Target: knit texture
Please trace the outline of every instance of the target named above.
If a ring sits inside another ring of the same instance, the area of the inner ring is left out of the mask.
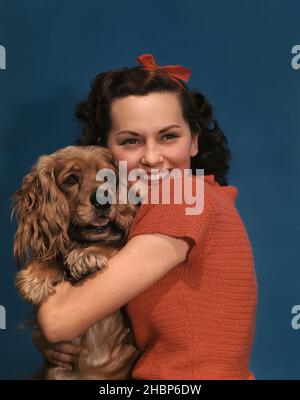
[[[175,237],[188,237],[193,239],[195,243],[190,249],[186,260],[173,268],[154,284],[127,304],[126,309],[131,321],[137,345],[142,353],[132,371],[132,379],[255,379],[249,368],[249,363],[254,334],[257,299],[257,284],[252,249],[245,227],[235,206],[238,190],[233,186],[220,186],[215,180],[213,175],[204,176],[204,207],[201,215],[186,215],[185,211],[187,204],[142,204],[135,217],[129,235],[129,239],[137,235],[153,233],[159,233]],[[195,194],[195,179],[193,175],[193,189]]]

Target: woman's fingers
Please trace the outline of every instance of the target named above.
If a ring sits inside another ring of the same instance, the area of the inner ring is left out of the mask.
[[[81,350],[81,347],[77,345],[75,345],[69,342],[60,342],[55,345],[55,350],[58,352],[74,355],[78,356]]]
[[[72,364],[76,361],[77,357],[77,355],[68,354],[53,350],[49,350],[47,355],[47,359],[53,359],[57,361],[65,363]]]
[[[53,344],[47,341],[41,330],[37,330],[33,332],[33,338],[34,342],[38,348],[44,356],[52,365],[70,370],[72,369],[75,362],[81,350],[81,346],[71,343],[73,342],[62,342]]]
[[[65,369],[68,370],[72,370],[73,368],[72,364],[64,363],[55,359],[50,359],[52,360],[49,360],[52,365],[56,367],[60,367]]]

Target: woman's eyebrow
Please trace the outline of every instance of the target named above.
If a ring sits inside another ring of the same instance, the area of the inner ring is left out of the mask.
[[[163,133],[169,129],[172,128],[176,127],[180,128],[181,126],[173,124],[161,129],[159,132],[159,133]],[[125,133],[130,133],[134,135],[139,135],[139,133],[134,131],[128,130],[125,130],[118,132],[117,135]]]

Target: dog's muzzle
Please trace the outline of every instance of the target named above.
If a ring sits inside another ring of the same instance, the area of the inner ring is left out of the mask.
[[[113,196],[109,192],[107,189],[103,190],[97,190],[97,191],[93,193],[90,197],[90,202],[96,209],[100,209],[106,210],[112,206],[113,202]]]

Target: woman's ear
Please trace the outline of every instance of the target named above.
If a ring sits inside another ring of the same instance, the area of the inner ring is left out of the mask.
[[[199,133],[195,134],[193,134],[192,137],[191,141],[190,156],[193,157],[197,155],[198,151],[198,141]]]

